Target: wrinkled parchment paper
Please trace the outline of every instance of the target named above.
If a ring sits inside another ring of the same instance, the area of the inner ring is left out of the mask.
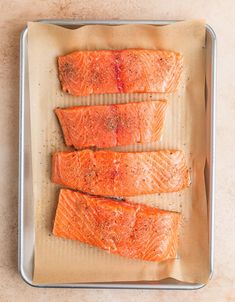
[[[36,230],[34,278],[34,283],[61,283],[157,280],[169,277],[188,282],[204,282],[209,276],[208,251],[208,233],[207,210],[204,177],[205,151],[205,97],[204,93],[205,73],[205,24],[201,21],[188,21],[160,27],[145,25],[100,26],[88,25],[75,30],[67,29],[58,26],[35,23],[29,23],[28,47],[29,55],[29,75],[32,147],[33,178]],[[159,263],[127,259],[81,243],[54,237],[51,233],[58,199],[59,187],[50,181],[51,159],[51,154],[55,151],[68,149],[64,144],[61,130],[53,110],[57,107],[65,107],[75,105],[88,105],[118,103],[151,99],[155,100],[164,98],[168,100],[167,116],[161,141],[155,144],[121,147],[112,149],[131,151],[154,150],[162,148],[177,148],[185,150],[188,163],[191,170],[192,184],[190,188],[178,193],[174,193],[138,196],[129,199],[165,209],[180,211],[183,215],[177,259]],[[58,78],[56,57],[77,50],[117,49],[124,48],[166,49],[181,52],[184,58],[184,71],[178,91],[173,94],[158,94],[106,95],[83,97],[74,97],[62,92]]]

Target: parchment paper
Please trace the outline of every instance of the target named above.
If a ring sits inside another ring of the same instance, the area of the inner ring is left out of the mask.
[[[33,178],[36,230],[34,278],[35,283],[62,283],[127,281],[145,280],[152,281],[169,277],[188,282],[204,282],[209,276],[208,251],[208,233],[207,210],[204,179],[205,149],[205,98],[204,94],[205,72],[205,25],[203,21],[188,21],[160,27],[145,25],[100,26],[85,26],[79,29],[73,30],[55,26],[36,23],[29,23],[28,47],[29,55],[29,72],[32,148]],[[111,255],[104,251],[81,243],[54,237],[51,233],[58,197],[59,187],[50,182],[51,158],[51,152],[68,149],[64,144],[61,130],[53,110],[57,107],[65,107],[73,105],[88,105],[118,103],[151,99],[155,100],[164,98],[168,100],[167,116],[161,141],[154,144],[113,148],[117,150],[135,151],[148,150],[155,150],[163,148],[175,148],[185,150],[188,163],[191,169],[192,184],[190,188],[178,193],[159,194],[134,197],[129,199],[165,209],[180,211],[183,216],[178,254],[177,259],[159,263],[148,262],[137,260],[126,259],[116,255]],[[178,92],[173,94],[160,94],[106,95],[83,97],[74,97],[62,92],[58,78],[57,70],[56,57],[76,50],[119,49],[125,48],[166,49],[181,52],[184,58],[184,70]]]

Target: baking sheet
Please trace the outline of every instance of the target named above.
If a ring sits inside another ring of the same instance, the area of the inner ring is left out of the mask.
[[[124,25],[116,27],[104,26],[86,26],[76,30],[70,30],[54,26],[35,23],[29,23],[29,67],[32,139],[33,182],[36,222],[35,264],[34,275],[34,283],[42,283],[106,282],[119,281],[156,280],[171,276],[181,281],[194,282],[204,282],[209,276],[208,251],[208,231],[204,180],[205,142],[205,102],[204,95],[205,69],[205,26],[203,21],[191,21],[179,23],[158,28],[154,26],[140,25]],[[124,150],[154,150],[160,148],[179,148],[185,150],[189,164],[192,168],[192,186],[184,192],[158,195],[152,195],[130,198],[139,202],[143,202],[166,209],[182,211],[184,217],[183,221],[178,259],[159,264],[148,262],[125,259],[79,243],[53,237],[51,233],[59,188],[50,182],[50,155],[53,151],[65,149],[59,126],[53,112],[54,107],[87,104],[105,104],[132,100],[159,99],[165,97],[169,102],[166,122],[161,143],[144,146],[134,146],[126,148],[117,148]],[[110,95],[76,98],[61,92],[57,75],[56,56],[70,52],[77,49],[115,49],[128,47],[141,48],[162,48],[183,52],[185,72],[182,77],[181,87],[177,93],[172,95],[136,95]]]

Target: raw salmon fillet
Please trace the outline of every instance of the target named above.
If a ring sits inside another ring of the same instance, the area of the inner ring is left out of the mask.
[[[166,101],[149,101],[145,102],[141,102],[113,105],[89,106],[72,107],[63,109],[58,107],[55,111],[63,131],[65,142],[67,146],[74,146],[75,148],[94,147],[103,148],[140,143],[144,144],[145,143],[156,142],[160,137],[163,126],[167,104]]]
[[[58,56],[58,63],[59,77],[61,84],[63,90],[75,96],[84,96],[92,94],[119,93],[159,93],[174,92],[178,85],[183,66],[181,54],[172,51],[160,50],[129,49],[123,50],[108,50],[86,51],[78,51],[62,56]]]
[[[169,259],[176,258],[178,242],[178,233],[181,214],[174,212],[164,211],[159,209],[133,203],[116,201],[112,199],[100,198],[83,194],[63,188],[60,192],[59,200],[54,223],[53,235],[74,240],[89,244],[106,250],[110,253],[130,258],[158,262]]]
[[[185,188],[189,185],[189,172],[186,165],[184,152],[176,150],[162,150],[154,152],[122,152],[102,151],[82,150],[84,151],[64,152],[57,152],[53,154],[52,163],[52,182],[95,195],[112,196],[132,196],[136,195],[158,193],[179,191]]]

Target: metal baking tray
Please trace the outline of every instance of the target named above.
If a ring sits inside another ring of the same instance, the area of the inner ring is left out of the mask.
[[[19,230],[18,243],[18,261],[19,271],[24,281],[30,285],[37,287],[98,288],[109,288],[160,289],[179,289],[183,290],[190,289],[199,289],[207,284],[190,283],[180,282],[170,278],[159,281],[124,282],[102,283],[84,283],[62,284],[33,284],[32,280],[34,263],[34,235],[35,231],[34,218],[34,205],[32,195],[32,176],[31,153],[30,132],[29,95],[28,72],[28,58],[27,47],[28,29],[27,27],[21,32],[20,43],[20,86],[19,109],[19,190],[18,194],[19,209],[18,226]],[[207,194],[209,229],[209,249],[210,273],[207,280],[211,279],[214,265],[214,198],[215,176],[215,116],[216,94],[216,37],[212,28],[206,24],[206,87],[205,92],[206,98],[207,126],[207,157],[205,169],[205,174]],[[94,24],[112,25],[131,24],[149,24],[159,26],[167,25],[178,21],[140,20],[120,20],[98,21],[60,20],[41,20],[37,22],[58,25],[74,29],[85,25]]]

